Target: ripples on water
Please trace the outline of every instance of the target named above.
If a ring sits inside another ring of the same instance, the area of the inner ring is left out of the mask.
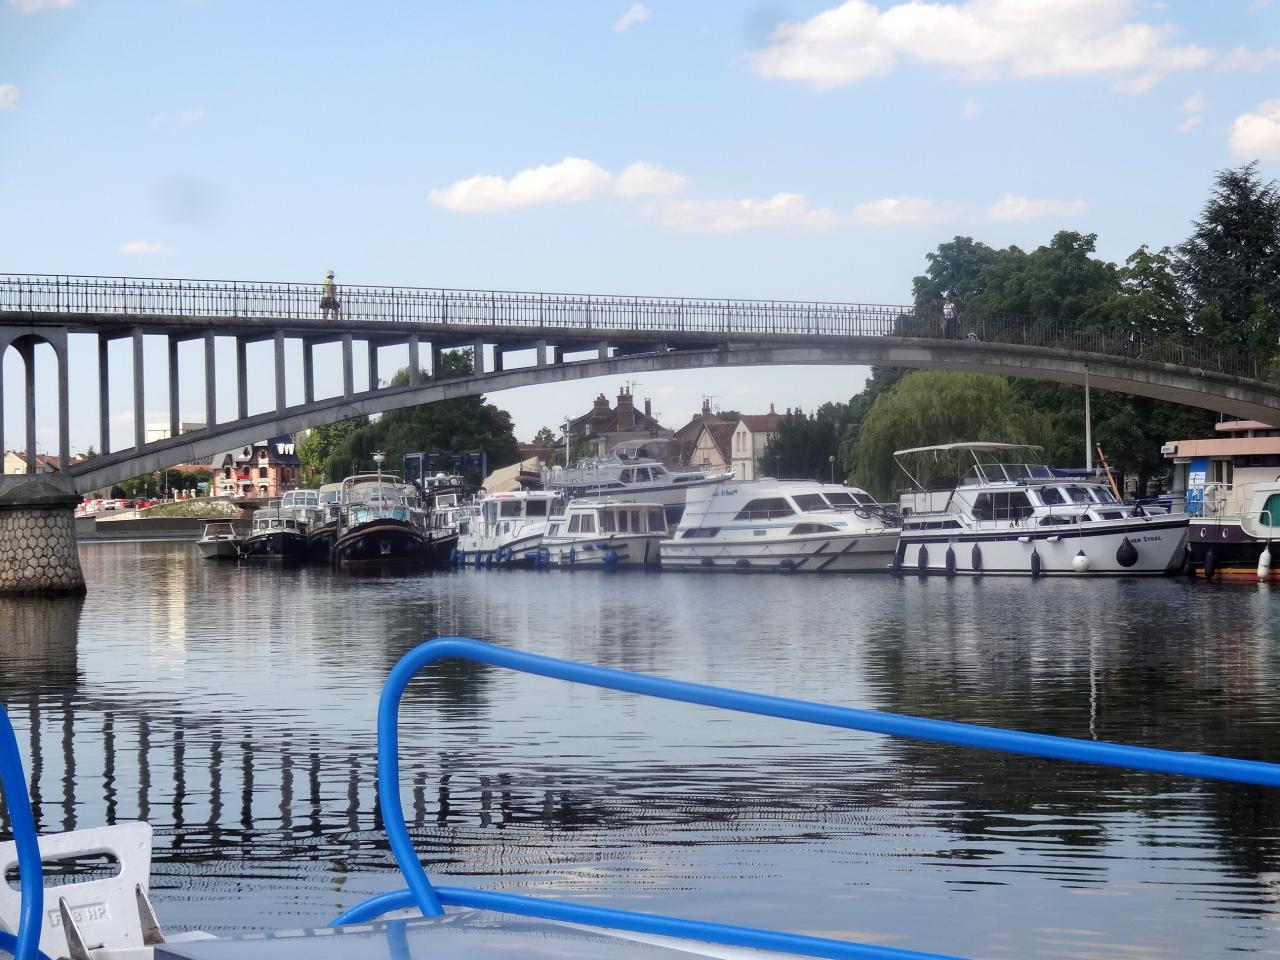
[[[222,931],[317,924],[370,893],[400,885],[382,836],[374,794],[374,719],[377,694],[389,667],[422,637],[465,634],[531,651],[781,695],[1052,733],[1280,761],[1280,646],[1272,635],[1277,602],[1270,589],[1160,580],[1029,581],[477,572],[383,579],[345,578],[320,569],[202,563],[188,545],[96,544],[81,548],[91,595],[83,602],[0,601],[0,695],[20,731],[41,829],[57,830],[143,817],[156,827],[154,890],[165,923]],[[555,683],[466,664],[441,663],[410,688],[403,713],[404,804],[425,861],[449,881],[582,899],[984,957],[1183,957],[1280,951],[1280,791],[1088,768],[814,728]]]

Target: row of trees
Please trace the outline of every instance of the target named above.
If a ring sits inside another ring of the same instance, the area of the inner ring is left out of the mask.
[[[387,469],[398,472],[404,453],[416,452],[448,453],[470,451],[485,451],[492,470],[515,462],[519,458],[510,415],[478,397],[463,397],[386,412],[373,421],[365,416],[321,427],[308,434],[298,449],[305,485],[336,482],[352,473],[373,468],[373,452],[385,452]],[[473,368],[470,350],[442,353],[441,369],[432,376],[445,379],[471,374]],[[409,370],[401,370],[391,380],[393,387],[407,383]]]
[[[1186,339],[1248,350],[1261,360],[1274,361],[1280,349],[1280,188],[1259,178],[1256,163],[1218,173],[1211,195],[1185,243],[1153,251],[1142,245],[1121,266],[1096,257],[1096,235],[1062,230],[1037,250],[996,249],[968,237],[957,237],[926,256],[927,270],[912,281],[916,316],[939,316],[944,295],[949,294],[965,314],[1015,314],[1073,322],[1140,338]],[[874,369],[863,391],[846,403],[825,403],[815,414],[792,413],[765,453],[765,463],[784,477],[828,477],[830,455],[836,456],[840,474],[886,497],[897,485],[891,457],[893,449],[964,440],[1030,442],[1045,446],[1045,460],[1062,465],[1083,464],[1084,389],[1038,381],[948,373]],[[1094,439],[1117,469],[1136,476],[1141,493],[1166,471],[1159,447],[1166,440],[1211,432],[1215,414],[1174,404],[1096,390],[1091,396]]]

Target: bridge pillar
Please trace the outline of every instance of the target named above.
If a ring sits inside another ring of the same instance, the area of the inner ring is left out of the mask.
[[[371,338],[367,341],[368,359],[368,380],[369,390],[372,391],[379,389],[378,350],[378,345],[376,341]]]
[[[3,341],[0,341],[0,472],[2,472],[2,466],[4,453],[7,448],[5,444],[4,427],[5,418],[4,413],[4,399],[5,391],[3,369],[3,365],[4,355],[9,345]]]
[[[493,351],[493,360],[491,372],[499,373],[504,371],[503,352],[500,344],[495,344]]]
[[[146,442],[145,403],[144,347],[143,330],[139,327],[132,330],[134,415],[134,449],[140,451]]]
[[[248,415],[247,392],[247,341],[241,337],[236,337],[237,400],[237,414],[239,419],[247,419]]]
[[[177,437],[181,432],[178,357],[179,340],[170,334],[167,338],[169,393],[169,428],[170,437]]]
[[[611,346],[610,342],[606,340],[601,340],[598,345],[598,359],[603,360],[609,359]]]
[[[431,370],[431,375],[433,379],[441,379],[441,360],[442,350],[438,343],[432,342],[430,346]]]
[[[421,374],[419,352],[419,338],[417,334],[411,334],[408,339],[409,369],[409,385],[414,386],[419,385],[421,378]]]
[[[283,413],[286,408],[286,381],[284,335],[283,331],[277,330],[274,335],[275,386],[276,406],[277,413]]]
[[[204,337],[204,347],[206,428],[212,430],[217,423],[216,402],[216,338],[213,330],[206,330]]]
[[[478,375],[486,373],[485,363],[484,342],[481,340],[476,340],[474,345],[473,358],[473,363],[474,373]]]
[[[78,558],[73,511],[80,500],[69,477],[54,475],[19,476],[0,477],[0,594],[84,594],[85,582]]]
[[[354,394],[353,375],[352,334],[344,333],[341,340],[343,376],[343,393],[344,399],[351,400]]]
[[[99,410],[99,428],[100,432],[99,453],[103,455],[110,453],[110,401],[109,378],[109,351],[110,341],[107,336],[100,334],[98,338]]]
[[[34,345],[29,339],[18,343],[15,347],[24,361],[25,371],[25,411],[26,457],[27,473],[31,474],[37,471],[37,453],[35,408],[36,386],[35,355]]]
[[[314,403],[314,343],[310,340],[303,340],[303,357],[304,403],[309,404]]]
[[[540,367],[544,367],[548,365],[548,348],[546,340],[538,340],[536,344],[536,366]]]

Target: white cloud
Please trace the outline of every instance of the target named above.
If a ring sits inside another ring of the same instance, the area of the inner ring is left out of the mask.
[[[20,94],[19,88],[15,85],[9,84],[0,84],[0,110],[7,110],[15,107],[18,101]]]
[[[614,31],[619,32],[625,31],[632,26],[650,18],[653,12],[640,3],[633,3],[614,25]]]
[[[1109,73],[1120,77],[1116,89],[1127,93],[1150,89],[1165,73],[1206,65],[1213,52],[1194,45],[1172,45],[1174,28],[1129,20],[1137,7],[1135,0],[968,0],[962,3],[899,3],[882,10],[866,0],[848,0],[801,23],[783,23],[776,28],[769,46],[753,55],[755,70],[763,76],[810,82],[820,89],[831,89],[891,70],[900,57],[987,74],[1003,67],[1020,76],[1064,75]]]
[[[955,216],[955,208],[927,198],[915,197],[887,198],[860,204],[854,208],[852,218],[854,222],[878,226],[886,226],[935,223]]]
[[[670,194],[684,188],[686,177],[643,161],[634,162],[616,176],[589,160],[570,157],[556,164],[540,166],[519,172],[508,180],[498,176],[482,175],[460,180],[446,188],[431,190],[428,196],[430,202],[448,209],[465,212],[492,212],[545,203],[574,203],[611,193],[627,197]]]
[[[21,13],[33,13],[48,9],[71,7],[78,0],[9,0],[9,7]]]
[[[1033,198],[1021,197],[1010,193],[1003,196],[986,211],[986,218],[994,220],[1025,221],[1058,216],[1068,216],[1081,212],[1088,206],[1084,199],[1066,200],[1051,198]]]
[[[1273,98],[1265,101],[1252,112],[1240,115],[1232,124],[1229,140],[1229,145],[1232,152],[1245,159],[1280,159],[1280,98]]]
[[[117,253],[128,256],[151,256],[167,254],[171,252],[169,247],[161,243],[144,240],[133,240],[122,244],[118,249]]]
[[[1240,70],[1247,71],[1260,71],[1280,60],[1280,50],[1273,48],[1254,50],[1241,46],[1232,49],[1219,60],[1216,65],[1217,69],[1224,71]]]
[[[570,157],[554,165],[545,165],[521,171],[508,180],[498,176],[481,175],[458,181],[444,189],[435,189],[429,192],[429,202],[452,210],[471,212],[490,212],[543,203],[567,203],[580,202],[609,190],[612,178],[608,172],[589,160]]]
[[[980,111],[980,103],[976,97],[968,97],[964,102],[962,112],[965,119],[975,119],[978,115]]]
[[[614,178],[614,191],[621,196],[658,195],[679,192],[686,184],[688,179],[677,173],[664,170],[647,162],[639,161],[630,165]]]
[[[1178,109],[1182,112],[1194,114],[1203,112],[1209,104],[1201,92],[1196,92],[1185,99]]]
[[[768,199],[716,200],[691,200],[669,201],[663,206],[661,213],[663,224],[677,229],[694,232],[731,233],[762,227],[787,226],[808,229],[825,229],[835,225],[839,218],[830,209],[810,207],[807,196],[797,193],[778,193]]]

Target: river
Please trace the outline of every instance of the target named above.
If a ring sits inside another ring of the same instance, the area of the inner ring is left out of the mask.
[[[369,894],[402,885],[381,833],[375,802],[374,714],[381,681],[398,658],[421,639],[456,633],[545,654],[773,694],[1077,737],[1280,761],[1280,598],[1269,588],[1165,580],[1005,580],[473,571],[359,579],[316,568],[203,562],[190,544],[84,544],[85,601],[0,601],[0,699],[12,715],[32,778],[38,825],[47,832],[144,817],[154,825],[153,897],[165,926],[222,932],[317,925]],[[1273,956],[1280,954],[1280,791],[997,755],[645,700],[452,662],[435,666],[409,689],[402,715],[403,798],[418,847],[434,876],[474,885],[974,956],[1047,958]]]

